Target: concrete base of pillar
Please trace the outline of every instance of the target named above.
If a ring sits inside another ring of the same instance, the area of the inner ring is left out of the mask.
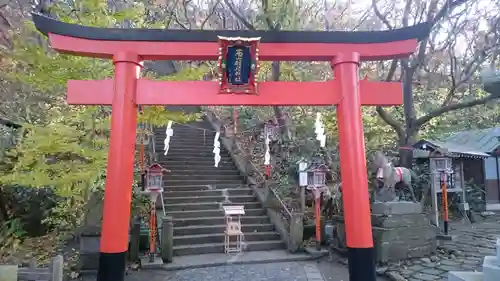
[[[154,262],[151,262],[148,256],[146,256],[141,258],[141,267],[144,268],[162,268],[164,264],[162,258],[160,257],[155,257],[153,261]]]
[[[437,240],[451,241],[455,239],[456,236],[452,235],[449,235],[440,234],[436,235]]]

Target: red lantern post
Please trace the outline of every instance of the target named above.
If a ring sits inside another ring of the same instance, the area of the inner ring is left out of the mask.
[[[163,174],[165,170],[161,165],[157,164],[152,164],[147,171],[147,184],[146,191],[149,195],[151,200],[150,221],[150,234],[149,257],[149,262],[153,262],[155,261],[157,245],[157,232],[156,234],[157,226],[156,203],[159,195],[163,201],[162,192],[163,194]]]

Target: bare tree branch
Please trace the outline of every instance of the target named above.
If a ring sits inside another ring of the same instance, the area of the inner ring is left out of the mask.
[[[251,30],[256,30],[255,26],[252,24],[239,13],[236,9],[231,1],[232,0],[224,0],[224,2],[230,10],[235,17],[248,29]]]

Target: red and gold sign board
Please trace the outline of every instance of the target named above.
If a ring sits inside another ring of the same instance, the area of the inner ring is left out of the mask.
[[[257,75],[259,68],[259,61],[258,57],[260,37],[254,38],[232,37],[226,37],[218,36],[219,47],[218,66],[219,70],[218,79],[220,88],[219,93],[222,94],[258,94]]]

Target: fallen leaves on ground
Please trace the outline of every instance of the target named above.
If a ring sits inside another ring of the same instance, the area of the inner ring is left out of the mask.
[[[57,251],[65,241],[66,235],[57,234],[53,232],[39,237],[28,237],[16,244],[11,245],[2,249],[0,253],[0,264],[16,264],[22,266],[28,264],[33,259],[35,260],[38,266],[45,266],[49,264],[52,257],[56,255]]]

